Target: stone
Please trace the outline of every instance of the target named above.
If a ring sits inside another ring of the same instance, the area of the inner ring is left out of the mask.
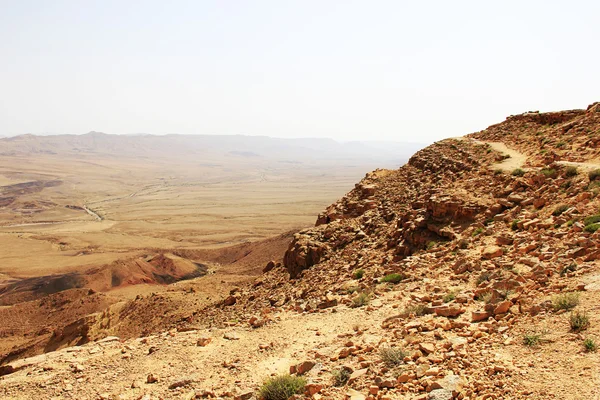
[[[420,343],[418,348],[426,354],[430,354],[435,352],[435,345],[431,343]]]
[[[492,314],[492,313],[484,311],[473,311],[471,320],[474,322],[478,322],[480,321],[487,320]]]
[[[152,384],[158,382],[158,378],[156,378],[153,374],[149,374],[147,377],[146,381],[148,384]]]
[[[482,253],[482,257],[485,259],[491,259],[499,257],[503,255],[503,251],[501,247],[497,246],[489,246],[484,249]]]
[[[236,332],[230,331],[228,332],[226,332],[223,337],[228,340],[239,340],[239,336]]]
[[[224,301],[224,305],[227,306],[231,306],[236,304],[237,300],[238,299],[234,296],[228,296]]]
[[[306,373],[312,369],[316,364],[316,362],[314,361],[305,361],[302,363],[297,365],[296,368],[296,372],[298,375],[302,375]]]
[[[497,304],[493,312],[495,315],[507,313],[512,306],[513,304],[511,301],[507,300]]]
[[[348,389],[346,392],[346,396],[348,400],[365,400],[366,398],[366,396],[354,389]]]
[[[199,346],[203,347],[208,345],[212,340],[212,338],[208,336],[203,336],[197,339],[197,346]]]
[[[274,269],[276,265],[274,261],[269,261],[265,267],[263,269],[263,273],[266,273]]]

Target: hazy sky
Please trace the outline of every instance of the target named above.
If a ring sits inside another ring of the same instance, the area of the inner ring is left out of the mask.
[[[585,107],[600,98],[600,1],[386,1],[368,0],[178,1],[152,0],[53,1],[0,0],[0,135],[31,133],[83,133],[92,130],[114,133],[150,133],[247,134],[285,137],[324,136],[341,140],[372,139],[425,142],[476,131],[503,120],[507,115],[532,110],[554,110]]]

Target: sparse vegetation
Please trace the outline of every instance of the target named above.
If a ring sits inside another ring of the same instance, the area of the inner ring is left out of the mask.
[[[572,309],[579,304],[579,293],[573,292],[571,293],[566,293],[557,295],[552,298],[553,307],[555,311]]]
[[[476,229],[475,229],[472,234],[472,236],[477,236],[481,234],[484,230],[484,228],[480,227]]]
[[[368,293],[362,292],[352,299],[352,308],[357,308],[362,307],[368,304],[371,296]]]
[[[560,276],[564,276],[569,273],[572,272],[576,271],[577,267],[578,266],[574,263],[571,264],[563,268],[560,273]]]
[[[453,301],[456,297],[456,292],[452,291],[451,291],[444,295],[443,299],[444,303],[447,303]]]
[[[489,281],[491,277],[491,273],[487,271],[484,271],[478,276],[477,281],[477,285],[479,285],[484,282]]]
[[[588,177],[590,181],[594,181],[600,178],[600,169],[596,169],[596,170],[591,171],[588,173]]]
[[[557,206],[554,210],[552,214],[554,216],[559,216],[569,209],[569,206],[567,205],[562,204],[562,205]]]
[[[361,279],[363,277],[365,272],[364,269],[358,269],[354,271],[352,276],[353,276],[354,279]]]
[[[590,326],[589,316],[584,312],[575,311],[570,314],[569,320],[571,328],[574,332],[579,332],[586,329]]]
[[[592,216],[586,217],[584,220],[584,225],[589,225],[600,222],[600,215],[594,215]]]
[[[520,221],[518,220],[513,220],[511,224],[511,230],[516,231],[518,229],[518,225]]]
[[[490,303],[491,300],[493,296],[491,292],[486,292],[479,294],[476,298],[476,300],[484,302],[486,304]]]
[[[425,315],[426,310],[426,306],[422,304],[417,304],[408,307],[404,310],[404,314],[408,315],[413,314],[416,316],[421,316]]]
[[[351,374],[351,370],[348,368],[342,367],[342,368],[334,370],[332,373],[333,379],[333,385],[337,387],[340,387],[345,386],[349,379]]]
[[[525,335],[523,339],[523,343],[527,346],[531,347],[539,345],[542,337],[541,334],[535,333],[530,333]]]
[[[403,349],[395,347],[381,347],[379,353],[380,357],[383,362],[387,365],[391,367],[399,365],[403,363],[405,358],[407,354]]]
[[[589,337],[584,340],[583,344],[586,351],[587,352],[596,352],[598,348],[598,346],[594,339]]]
[[[392,273],[385,276],[381,279],[381,282],[388,283],[393,283],[395,284],[400,282],[406,278],[404,274],[396,273]]]
[[[578,170],[577,168],[573,166],[570,166],[565,169],[565,176],[568,178],[573,177],[578,175]]]
[[[494,175],[499,175],[503,174],[503,170],[499,168],[494,170]]]
[[[545,168],[541,170],[541,173],[547,178],[555,178],[557,175],[557,173],[555,169],[551,168]]]
[[[512,173],[513,176],[521,177],[524,176],[525,172],[523,169],[519,168],[516,169],[512,171]]]
[[[280,375],[269,379],[263,384],[260,390],[260,396],[266,400],[286,400],[296,394],[300,394],[303,392],[306,385],[306,381],[304,378],[288,375]]]
[[[599,228],[600,230],[600,223],[596,223],[592,224],[585,226],[584,230],[587,232],[592,233],[596,232]]]

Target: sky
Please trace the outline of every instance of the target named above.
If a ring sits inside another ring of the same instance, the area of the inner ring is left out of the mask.
[[[546,111],[581,108],[600,100],[599,1],[511,1],[295,0],[216,1],[94,0],[0,0],[0,135],[60,133],[82,134],[92,130],[113,133],[247,134],[280,137],[328,137],[340,140],[387,140],[425,143],[478,131],[511,115],[531,110]]]

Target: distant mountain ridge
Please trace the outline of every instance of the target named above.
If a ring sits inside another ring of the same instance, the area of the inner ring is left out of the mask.
[[[61,155],[75,155],[92,154],[112,156],[158,157],[162,158],[181,157],[222,157],[265,158],[285,161],[336,160],[381,160],[385,163],[404,163],[413,153],[427,145],[414,143],[355,141],[342,143],[326,138],[309,138],[287,139],[262,136],[228,135],[183,135],[179,134],[157,135],[146,134],[116,135],[93,131],[83,135],[36,135],[28,134],[4,138],[0,138],[0,155],[9,156],[38,154]]]

